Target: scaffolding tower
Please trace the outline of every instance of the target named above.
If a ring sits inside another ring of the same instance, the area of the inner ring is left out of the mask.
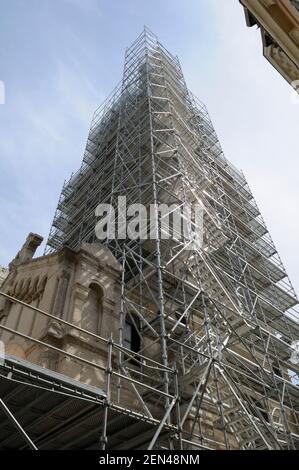
[[[108,432],[115,408],[122,414],[126,410],[140,426],[139,435],[144,434],[143,438],[127,439],[123,448],[176,449],[299,449],[299,411],[298,366],[290,361],[294,345],[299,337],[299,328],[296,295],[245,178],[224,156],[206,108],[187,88],[178,58],[170,54],[160,43],[155,35],[146,28],[126,52],[123,80],[94,115],[81,168],[64,184],[50,233],[45,254],[57,251],[66,245],[74,249],[84,242],[96,242],[95,226],[96,222],[95,211],[98,203],[110,203],[118,217],[125,217],[118,207],[118,197],[126,195],[127,205],[139,203],[155,207],[156,239],[111,238],[105,242],[122,266],[121,296],[119,311],[119,336],[108,347],[108,371],[116,368],[115,381],[108,379],[105,393],[110,395],[109,403],[103,401],[101,449],[114,448]],[[173,228],[169,239],[163,237],[164,222],[171,214],[171,204],[182,205],[198,203],[203,209],[202,227],[193,221],[191,231],[186,231],[180,239]],[[140,351],[132,357],[126,348],[124,327],[126,315],[130,317],[140,337]],[[143,413],[122,404],[122,386],[116,378],[125,377],[132,382]],[[203,228],[202,245],[194,243],[194,233]],[[117,347],[117,363],[112,367],[110,347]],[[158,209],[161,204],[167,204],[170,212],[162,215]],[[149,350],[155,351],[154,359],[147,360]]]

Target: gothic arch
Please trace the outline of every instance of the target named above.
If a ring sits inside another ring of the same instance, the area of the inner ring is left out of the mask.
[[[34,296],[37,291],[40,280],[39,276],[36,276],[33,281],[31,290],[31,294]]]
[[[19,297],[20,296],[22,292],[22,288],[24,283],[24,280],[22,279],[18,281],[17,281],[15,285],[13,290],[15,297]]]
[[[26,279],[26,280],[24,284],[24,293],[23,297],[26,298],[28,295],[30,291],[31,283],[32,282],[31,278],[30,278]]]
[[[41,279],[38,286],[38,292],[42,293],[44,291],[48,278],[47,280],[47,275],[44,275]]]

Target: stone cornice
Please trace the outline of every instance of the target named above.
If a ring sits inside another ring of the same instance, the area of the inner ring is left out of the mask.
[[[299,79],[299,11],[291,4],[290,0],[239,0],[243,6],[250,14],[250,21],[246,23],[251,27],[255,20],[261,29],[263,38],[268,35],[272,44],[268,45],[264,39],[263,43],[264,55],[289,83]]]
[[[264,48],[264,55],[269,61],[281,74],[289,83],[299,80],[299,69],[295,65],[289,58],[282,49],[274,45],[272,45],[267,48]]]

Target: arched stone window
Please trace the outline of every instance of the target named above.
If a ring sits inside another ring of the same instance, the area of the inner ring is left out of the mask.
[[[272,369],[274,373],[275,374],[280,377],[282,377],[282,373],[278,362],[276,360],[272,365]]]
[[[140,323],[139,318],[134,315],[130,314],[132,315],[127,314],[125,319],[124,330],[124,335],[123,346],[128,349],[129,349],[134,352],[138,352],[140,351],[141,343],[140,335],[138,330],[140,329]]]
[[[186,316],[182,317],[182,315],[185,309],[183,308],[178,308],[175,312],[176,321],[180,320],[180,323],[184,325],[187,325],[187,318]]]
[[[103,295],[102,289],[96,284],[91,284],[89,287],[89,292],[83,307],[82,312],[82,324],[81,322],[82,328],[97,334],[99,333],[99,329],[100,321],[102,315]]]

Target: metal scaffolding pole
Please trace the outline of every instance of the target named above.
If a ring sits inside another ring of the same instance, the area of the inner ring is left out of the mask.
[[[296,309],[297,297],[243,173],[232,165],[224,155],[206,108],[187,88],[178,58],[167,51],[152,32],[147,27],[126,52],[122,81],[94,115],[81,167],[64,185],[48,240],[46,255],[60,250],[64,245],[77,250],[82,242],[93,243],[98,242],[94,229],[96,224],[95,210],[99,203],[112,204],[116,217],[121,219],[120,235],[102,240],[122,266],[121,291],[118,314],[118,341],[110,343],[107,338],[100,338],[109,347],[106,374],[106,403],[104,409],[101,448],[106,449],[110,409],[136,416],[137,422],[152,426],[121,444],[129,448],[210,449],[299,449],[299,367],[291,362],[292,344],[299,339],[299,315]],[[136,239],[123,232],[127,214],[117,201],[126,195],[126,205],[142,204],[154,220],[145,227],[146,238]],[[174,224],[176,211],[172,205],[178,208],[200,206],[201,220],[180,211],[181,235]],[[139,351],[125,347],[125,333],[128,323],[139,337]],[[42,347],[47,346],[39,338],[30,338]],[[163,237],[167,221],[170,234],[169,238]],[[39,315],[51,316],[37,308],[31,307]],[[29,341],[30,337],[21,331],[15,333]],[[11,333],[11,326],[3,324],[0,328]],[[74,326],[60,319],[62,325]],[[116,368],[112,348],[116,355]]]
[[[6,415],[13,424],[22,437],[24,438],[28,445],[32,450],[38,450],[34,443],[33,442],[13,414],[9,409],[1,398],[0,399],[0,405],[2,409]]]

